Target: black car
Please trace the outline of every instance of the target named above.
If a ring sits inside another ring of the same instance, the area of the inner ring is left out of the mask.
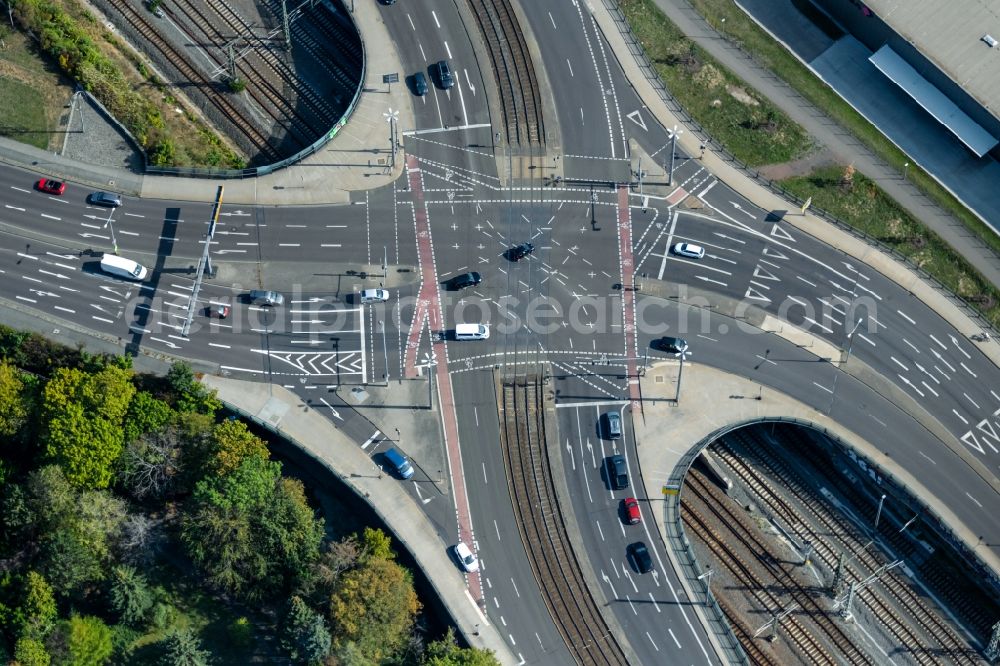
[[[614,455],[606,458],[606,468],[610,487],[614,490],[628,489],[629,484],[627,468],[625,460],[622,455]]]
[[[414,93],[419,96],[423,96],[427,94],[428,88],[427,80],[423,72],[416,72],[412,78]]]
[[[652,558],[646,545],[642,542],[637,542],[630,544],[627,548],[628,554],[634,566],[639,573],[647,573],[653,569]]]
[[[435,67],[437,74],[438,83],[442,89],[448,89],[454,86],[455,81],[449,64],[447,60],[441,60],[435,64]]]
[[[454,290],[458,290],[479,285],[482,281],[482,276],[477,272],[471,272],[459,275],[452,278],[447,282],[449,289]]]
[[[509,249],[507,252],[508,258],[512,261],[516,262],[533,253],[534,249],[533,244],[526,242]]]
[[[687,351],[688,347],[688,344],[686,340],[680,338],[670,337],[664,337],[657,340],[653,343],[654,348],[663,351],[679,355]]]

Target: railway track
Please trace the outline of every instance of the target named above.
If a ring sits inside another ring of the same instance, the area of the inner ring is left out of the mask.
[[[577,663],[583,666],[626,666],[628,662],[624,652],[601,615],[582,574],[579,562],[571,546],[555,492],[546,444],[542,381],[536,376],[501,382],[497,389],[502,448],[509,488],[521,537],[537,583],[551,616]]]
[[[146,17],[145,13],[141,13],[131,4],[125,0],[109,0],[110,4],[115,7],[129,26],[136,31],[178,71],[181,77],[196,86],[206,89],[205,95],[212,105],[221,112],[261,155],[275,161],[281,158],[281,154],[271,145],[269,140],[236,106],[232,104],[222,95],[213,94],[212,89],[217,85],[211,78],[191,66],[184,55],[158,34],[157,30]]]
[[[803,516],[779,493],[774,490],[764,477],[726,446],[717,447],[717,454],[759,498],[769,510],[783,517],[784,527],[801,539],[812,541],[814,554],[819,557],[831,572],[837,569],[839,553],[830,541],[831,535],[837,535],[843,547],[852,557],[845,569],[848,579],[862,580],[888,561],[866,547],[870,542],[857,533],[853,524],[830,513],[810,488],[777,457],[763,454],[768,448],[760,438],[741,433],[732,433],[759,454],[774,475],[781,479],[783,485],[809,512],[811,520]],[[936,613],[929,609],[908,583],[893,570],[880,577],[880,586],[895,600],[897,608],[904,608],[923,633],[916,633],[880,594],[869,589],[863,590],[856,598],[869,607],[874,616],[905,646],[922,646],[920,650],[911,648],[910,655],[921,664],[945,663],[974,665],[982,663],[976,653]],[[937,645],[925,645],[929,636]]]
[[[497,80],[502,107],[506,139],[509,144],[523,147],[544,145],[544,125],[542,114],[541,98],[536,74],[525,37],[512,8],[510,0],[468,0],[487,45],[492,67]]]
[[[707,520],[686,501],[682,511],[683,520],[713,546],[713,552],[726,554],[723,560],[738,578],[748,583],[752,590],[761,592],[757,598],[764,601],[766,610],[778,611],[784,604],[773,590],[775,585],[780,586],[798,608],[781,626],[789,629],[789,633],[811,663],[875,664],[873,660],[860,649],[832,615],[832,611],[821,606],[816,597],[814,587],[808,588],[797,581],[790,566],[786,565],[780,556],[774,553],[755,527],[748,524],[745,516],[733,510],[731,500],[707,481],[695,470],[691,470],[685,480],[684,487],[700,500],[728,534],[721,535],[709,525]],[[740,559],[733,546],[734,543],[741,544],[757,557],[761,567],[773,577],[773,581],[765,581]],[[806,614],[839,653],[832,657],[817,639],[805,629],[798,613]]]

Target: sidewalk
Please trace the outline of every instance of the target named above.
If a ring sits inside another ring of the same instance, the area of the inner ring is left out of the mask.
[[[839,125],[771,72],[749,57],[734,44],[722,38],[686,0],[655,0],[656,4],[683,33],[788,115],[820,143],[827,147],[845,163],[852,163],[912,215],[940,236],[982,273],[993,284],[1000,285],[1000,257],[968,231],[961,223],[925,196],[913,185],[902,178],[899,172],[873,153]],[[689,154],[698,154],[692,150],[688,150]]]
[[[704,446],[708,437],[727,425],[750,422],[770,417],[805,421],[823,429],[870,460],[877,460],[884,474],[926,503],[934,498],[920,481],[899,467],[893,459],[881,454],[877,447],[855,435],[851,430],[788,395],[738,376],[695,363],[686,363],[684,369],[684,393],[678,406],[673,404],[677,365],[670,362],[653,366],[641,380],[644,413],[633,412],[633,423],[642,479],[647,498],[663,497],[662,488],[690,465],[693,452]],[[981,542],[974,533],[964,527],[946,505],[935,501],[934,512],[974,552],[994,571],[1000,571],[1000,561],[989,548],[977,548]],[[697,601],[704,600],[704,588],[693,589],[689,566],[682,566],[681,559],[692,557],[687,552],[675,550],[670,538],[665,538],[664,548],[690,599]],[[661,527],[676,514],[676,502],[668,499],[658,511],[657,524]],[[694,604],[706,627],[712,626],[704,621],[705,606]],[[705,405],[713,405],[713,409],[705,409]]]
[[[518,663],[495,627],[488,622],[468,593],[465,580],[447,554],[448,544],[443,543],[419,506],[406,491],[402,483],[389,475],[382,475],[359,446],[344,435],[324,417],[294,394],[279,386],[228,379],[206,375],[202,380],[205,385],[218,391],[218,395],[225,405],[284,437],[322,464],[371,505],[402,545],[408,549],[448,610],[459,631],[471,646],[493,650],[502,664]]]

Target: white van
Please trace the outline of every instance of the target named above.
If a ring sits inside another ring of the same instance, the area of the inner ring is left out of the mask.
[[[455,328],[455,340],[484,340],[490,338],[490,330],[488,324],[457,324]]]
[[[102,257],[100,267],[104,272],[131,280],[142,281],[147,275],[147,269],[140,264],[132,260],[117,255],[104,253]]]

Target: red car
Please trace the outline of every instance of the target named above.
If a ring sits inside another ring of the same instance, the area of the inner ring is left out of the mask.
[[[231,309],[229,305],[217,304],[207,306],[206,310],[206,314],[208,317],[212,317],[220,319],[226,319],[229,317]]]
[[[626,497],[623,502],[625,519],[628,524],[637,524],[641,522],[641,516],[638,503],[636,499],[632,497]]]
[[[55,195],[61,195],[65,192],[66,184],[60,181],[49,179],[42,179],[38,181],[37,186],[40,191]]]

